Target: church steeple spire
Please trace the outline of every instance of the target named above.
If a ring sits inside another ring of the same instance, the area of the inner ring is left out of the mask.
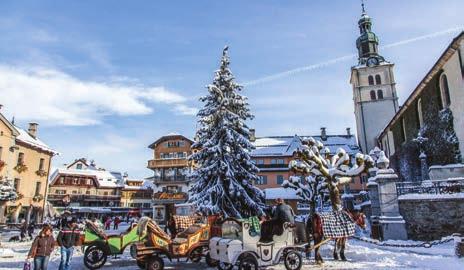
[[[356,42],[358,53],[359,64],[365,64],[374,65],[378,64],[383,61],[384,61],[383,57],[378,54],[378,48],[379,40],[375,33],[372,30],[372,21],[370,17],[366,13],[364,1],[361,1],[362,12],[361,17],[358,23],[360,34]]]

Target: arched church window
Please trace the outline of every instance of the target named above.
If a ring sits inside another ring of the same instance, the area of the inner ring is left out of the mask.
[[[372,75],[369,75],[368,77],[368,81],[369,85],[374,85],[374,79]]]
[[[376,74],[378,75],[375,75],[375,80],[377,85],[381,84],[381,79],[380,75]]]
[[[383,95],[383,91],[379,89],[378,91],[377,89],[377,95],[378,99],[383,99],[384,98]]]
[[[376,100],[376,94],[375,90],[371,90],[370,93],[371,100]]]
[[[450,98],[449,87],[447,78],[446,74],[442,74],[440,78],[440,87],[441,99],[443,108],[449,107],[449,106],[451,102]]]

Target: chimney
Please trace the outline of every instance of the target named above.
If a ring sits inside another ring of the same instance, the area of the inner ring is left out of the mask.
[[[328,140],[327,139],[326,127],[322,127],[320,128],[321,130],[321,139],[324,141]]]
[[[34,138],[36,138],[38,129],[38,123],[30,122],[32,123],[29,123],[28,133]]]
[[[346,130],[347,136],[351,136],[351,132],[349,127],[347,127]]]
[[[3,104],[0,104],[0,111],[3,107]]]
[[[253,142],[256,140],[255,131],[255,129],[251,129],[249,130],[250,134],[250,141]]]

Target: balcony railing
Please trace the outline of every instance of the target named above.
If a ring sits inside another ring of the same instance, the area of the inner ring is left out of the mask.
[[[256,166],[259,168],[279,168],[288,169],[288,164],[257,164]]]
[[[122,195],[98,195],[78,194],[49,194],[48,196],[48,200],[62,200],[65,196],[69,195],[71,200],[71,202],[84,201],[109,201],[120,200],[121,196]]]
[[[464,178],[456,178],[458,179],[436,180],[429,180],[421,182],[402,182],[396,183],[397,193],[398,195],[411,194],[448,194],[464,192]]]
[[[184,167],[188,166],[188,160],[184,158],[180,159],[153,159],[148,161],[148,168],[153,168],[172,167]]]
[[[188,180],[186,176],[177,176],[173,177],[155,177],[154,179],[154,183],[157,184],[162,183],[179,182],[186,182]]]

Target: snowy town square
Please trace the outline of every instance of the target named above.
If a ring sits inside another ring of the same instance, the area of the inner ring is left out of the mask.
[[[102,1],[6,0],[0,2],[0,218],[0,270],[87,270],[106,269],[184,270],[423,269],[464,270],[464,25],[462,0],[327,0],[147,1]]]

